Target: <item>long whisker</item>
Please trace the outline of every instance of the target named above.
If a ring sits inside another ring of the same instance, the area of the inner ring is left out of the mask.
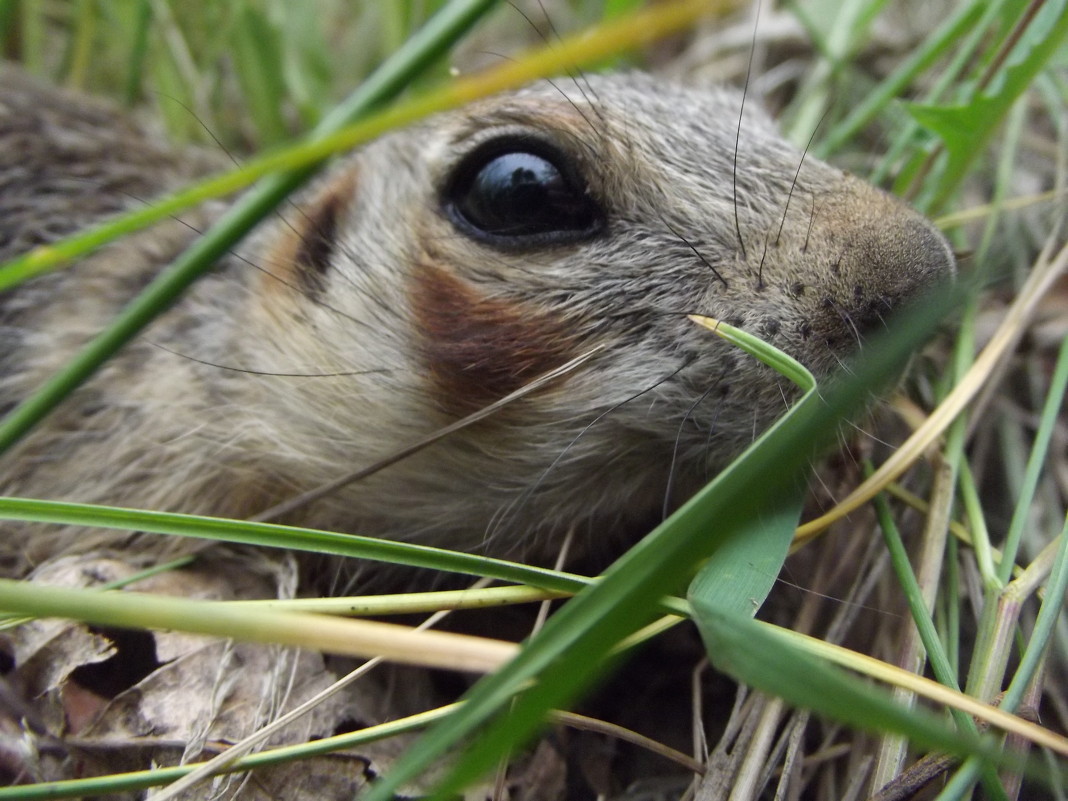
[[[341,488],[375,473],[400,461],[458,431],[489,417],[508,405],[556,380],[579,367],[602,350],[603,346],[598,345],[559,367],[539,377],[517,390],[479,410],[418,440],[369,466],[340,477],[329,483],[273,506],[251,518],[255,522],[266,522],[277,518],[331,494]]]
[[[719,384],[725,374],[725,369],[718,379],[707,388],[688,409],[681,421],[677,430],[673,448],[671,461],[668,473],[662,509],[662,518],[667,519],[669,512],[672,486],[674,482],[678,459],[678,453],[684,427],[700,404],[704,402],[711,393]]]
[[[199,364],[217,369],[245,374],[270,377],[297,378],[323,378],[346,377],[376,374],[392,374],[394,370],[387,368],[376,368],[364,370],[321,373],[289,373],[266,371],[221,364],[197,358],[170,348],[157,342],[152,341],[148,343],[159,349],[183,359]]]
[[[705,266],[710,270],[713,274],[725,287],[729,288],[728,283],[722,275],[700,252],[695,245],[678,231],[661,215],[661,221],[676,238],[687,246],[700,261]]]
[[[235,250],[230,250],[226,254],[257,270],[266,276],[305,298],[318,307],[326,310],[351,323],[356,326],[374,330],[370,324],[343,311],[327,303],[320,298],[310,296],[297,285],[291,282],[259,263],[252,260]],[[204,235],[204,230],[177,216],[171,215],[171,219],[198,235]],[[123,192],[125,196],[146,206],[151,205],[151,201],[130,192]]]
[[[782,217],[775,241],[775,245],[778,246],[780,241],[781,235],[786,219],[790,203],[798,181],[799,175],[805,159],[810,149],[816,135],[822,125],[828,114],[830,109],[828,108],[824,112],[814,129],[803,151],[791,183],[786,202],[784,206]]]
[[[694,362],[694,358],[691,358],[669,374],[663,376],[651,384],[600,413],[583,428],[561,451],[546,468],[532,485],[506,509],[502,511],[493,528],[498,529],[509,513],[524,503],[533,495],[555,468],[571,450],[591,429],[608,416],[619,409],[669,381]]]
[[[760,2],[758,1],[749,58],[739,111],[733,160],[732,179],[734,218],[736,233],[743,260],[747,261],[747,253],[741,232],[738,205],[737,179],[738,173],[738,158],[745,103],[748,93],[756,47],[757,31],[756,23],[759,19],[760,13]]]

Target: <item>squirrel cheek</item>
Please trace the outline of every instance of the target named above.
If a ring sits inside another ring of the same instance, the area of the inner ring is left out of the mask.
[[[519,303],[486,297],[474,286],[436,264],[424,262],[415,267],[410,288],[410,302],[421,355],[439,407],[448,414],[463,416],[478,410],[520,388],[539,376],[567,362],[577,354],[574,337],[569,334],[562,320]]]

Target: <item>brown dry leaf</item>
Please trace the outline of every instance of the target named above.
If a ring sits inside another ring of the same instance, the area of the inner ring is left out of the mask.
[[[336,678],[318,654],[277,647],[228,642],[174,632],[99,631],[78,622],[43,620],[27,622],[9,633],[9,650],[16,666],[8,678],[18,697],[30,703],[39,727],[59,744],[67,736],[72,752],[56,746],[40,759],[23,758],[16,771],[41,778],[71,775],[70,761],[77,763],[74,772],[84,775],[144,768],[148,764],[176,764],[213,755],[221,746],[238,740],[329,686]],[[191,567],[154,576],[134,584],[138,591],[212,599],[290,597],[296,584],[295,569],[289,556],[218,550]],[[266,771],[251,784],[286,798],[348,798],[362,785],[365,760],[348,756]],[[101,554],[76,558],[60,557],[40,567],[33,578],[41,584],[78,587],[96,586],[133,576],[142,566]],[[325,701],[274,737],[270,744],[294,743],[334,734],[352,714],[353,698],[342,695]],[[221,780],[236,792],[243,779]],[[323,787],[323,782],[340,788],[336,797]],[[9,732],[12,743],[26,732]],[[204,793],[213,794],[210,782],[202,787]]]

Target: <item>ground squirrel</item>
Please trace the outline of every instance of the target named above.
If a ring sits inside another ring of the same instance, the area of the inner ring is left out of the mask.
[[[793,395],[785,379],[688,320],[693,312],[723,319],[771,341],[826,377],[890,311],[955,269],[947,244],[931,225],[899,201],[787,145],[755,103],[728,89],[689,90],[634,73],[536,85],[429,119],[347,155],[258,231],[0,461],[0,493],[244,518],[376,461],[593,350],[581,366],[485,419],[367,478],[288,514],[288,523],[545,560],[572,529],[579,549],[597,543],[605,556],[693,492],[782,412]],[[98,631],[40,621],[16,630],[11,686],[39,714],[40,732],[100,739],[109,748],[17,756],[11,775],[64,778],[196,759],[205,740],[236,741],[332,680],[334,667],[316,654],[160,634],[81,649]],[[0,72],[0,260],[120,213],[221,165],[213,156],[169,149],[106,106],[43,86],[12,70]],[[63,364],[225,208],[221,200],[111,245],[77,264],[0,294],[0,413],[11,409]],[[0,522],[0,575],[93,586],[159,561],[175,539]],[[206,597],[287,597],[300,590],[287,558],[214,549],[213,558],[158,577],[167,591]],[[371,686],[358,702],[341,696],[281,741],[309,739],[367,720],[394,718],[420,695],[408,678],[399,699]],[[359,759],[320,765],[301,798],[349,798],[366,777]],[[140,670],[116,688],[79,671],[112,663]],[[292,779],[258,772],[265,797],[296,797]],[[385,754],[359,752],[378,771]]]
[[[687,89],[631,73],[536,85],[438,116],[380,139],[344,159],[258,232],[0,462],[0,492],[242,518],[380,458],[598,346],[602,349],[567,376],[408,459],[289,515],[289,523],[509,555],[521,554],[574,526],[581,540],[643,525],[660,515],[666,496],[680,502],[784,410],[785,380],[689,321],[691,312],[724,319],[780,346],[824,377],[896,306],[954,270],[951,252],[935,228],[903,203],[785,143],[766,115],[734,89]],[[145,202],[205,169],[212,161],[166,149],[107,107],[42,86],[8,69],[0,81],[0,255],[3,259]],[[221,206],[210,206],[112,245],[81,263],[0,294],[0,409],[10,409],[50,374],[197,235]],[[4,523],[9,574],[15,575],[62,547],[84,548],[116,534],[59,532]]]

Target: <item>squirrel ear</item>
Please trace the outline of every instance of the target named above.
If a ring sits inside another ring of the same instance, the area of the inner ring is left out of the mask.
[[[354,201],[358,185],[357,169],[353,166],[327,178],[309,198],[294,206],[295,213],[286,215],[286,221],[280,226],[274,243],[268,253],[267,269],[284,284],[308,294],[319,294],[325,289],[326,279],[337,244],[338,227]]]

